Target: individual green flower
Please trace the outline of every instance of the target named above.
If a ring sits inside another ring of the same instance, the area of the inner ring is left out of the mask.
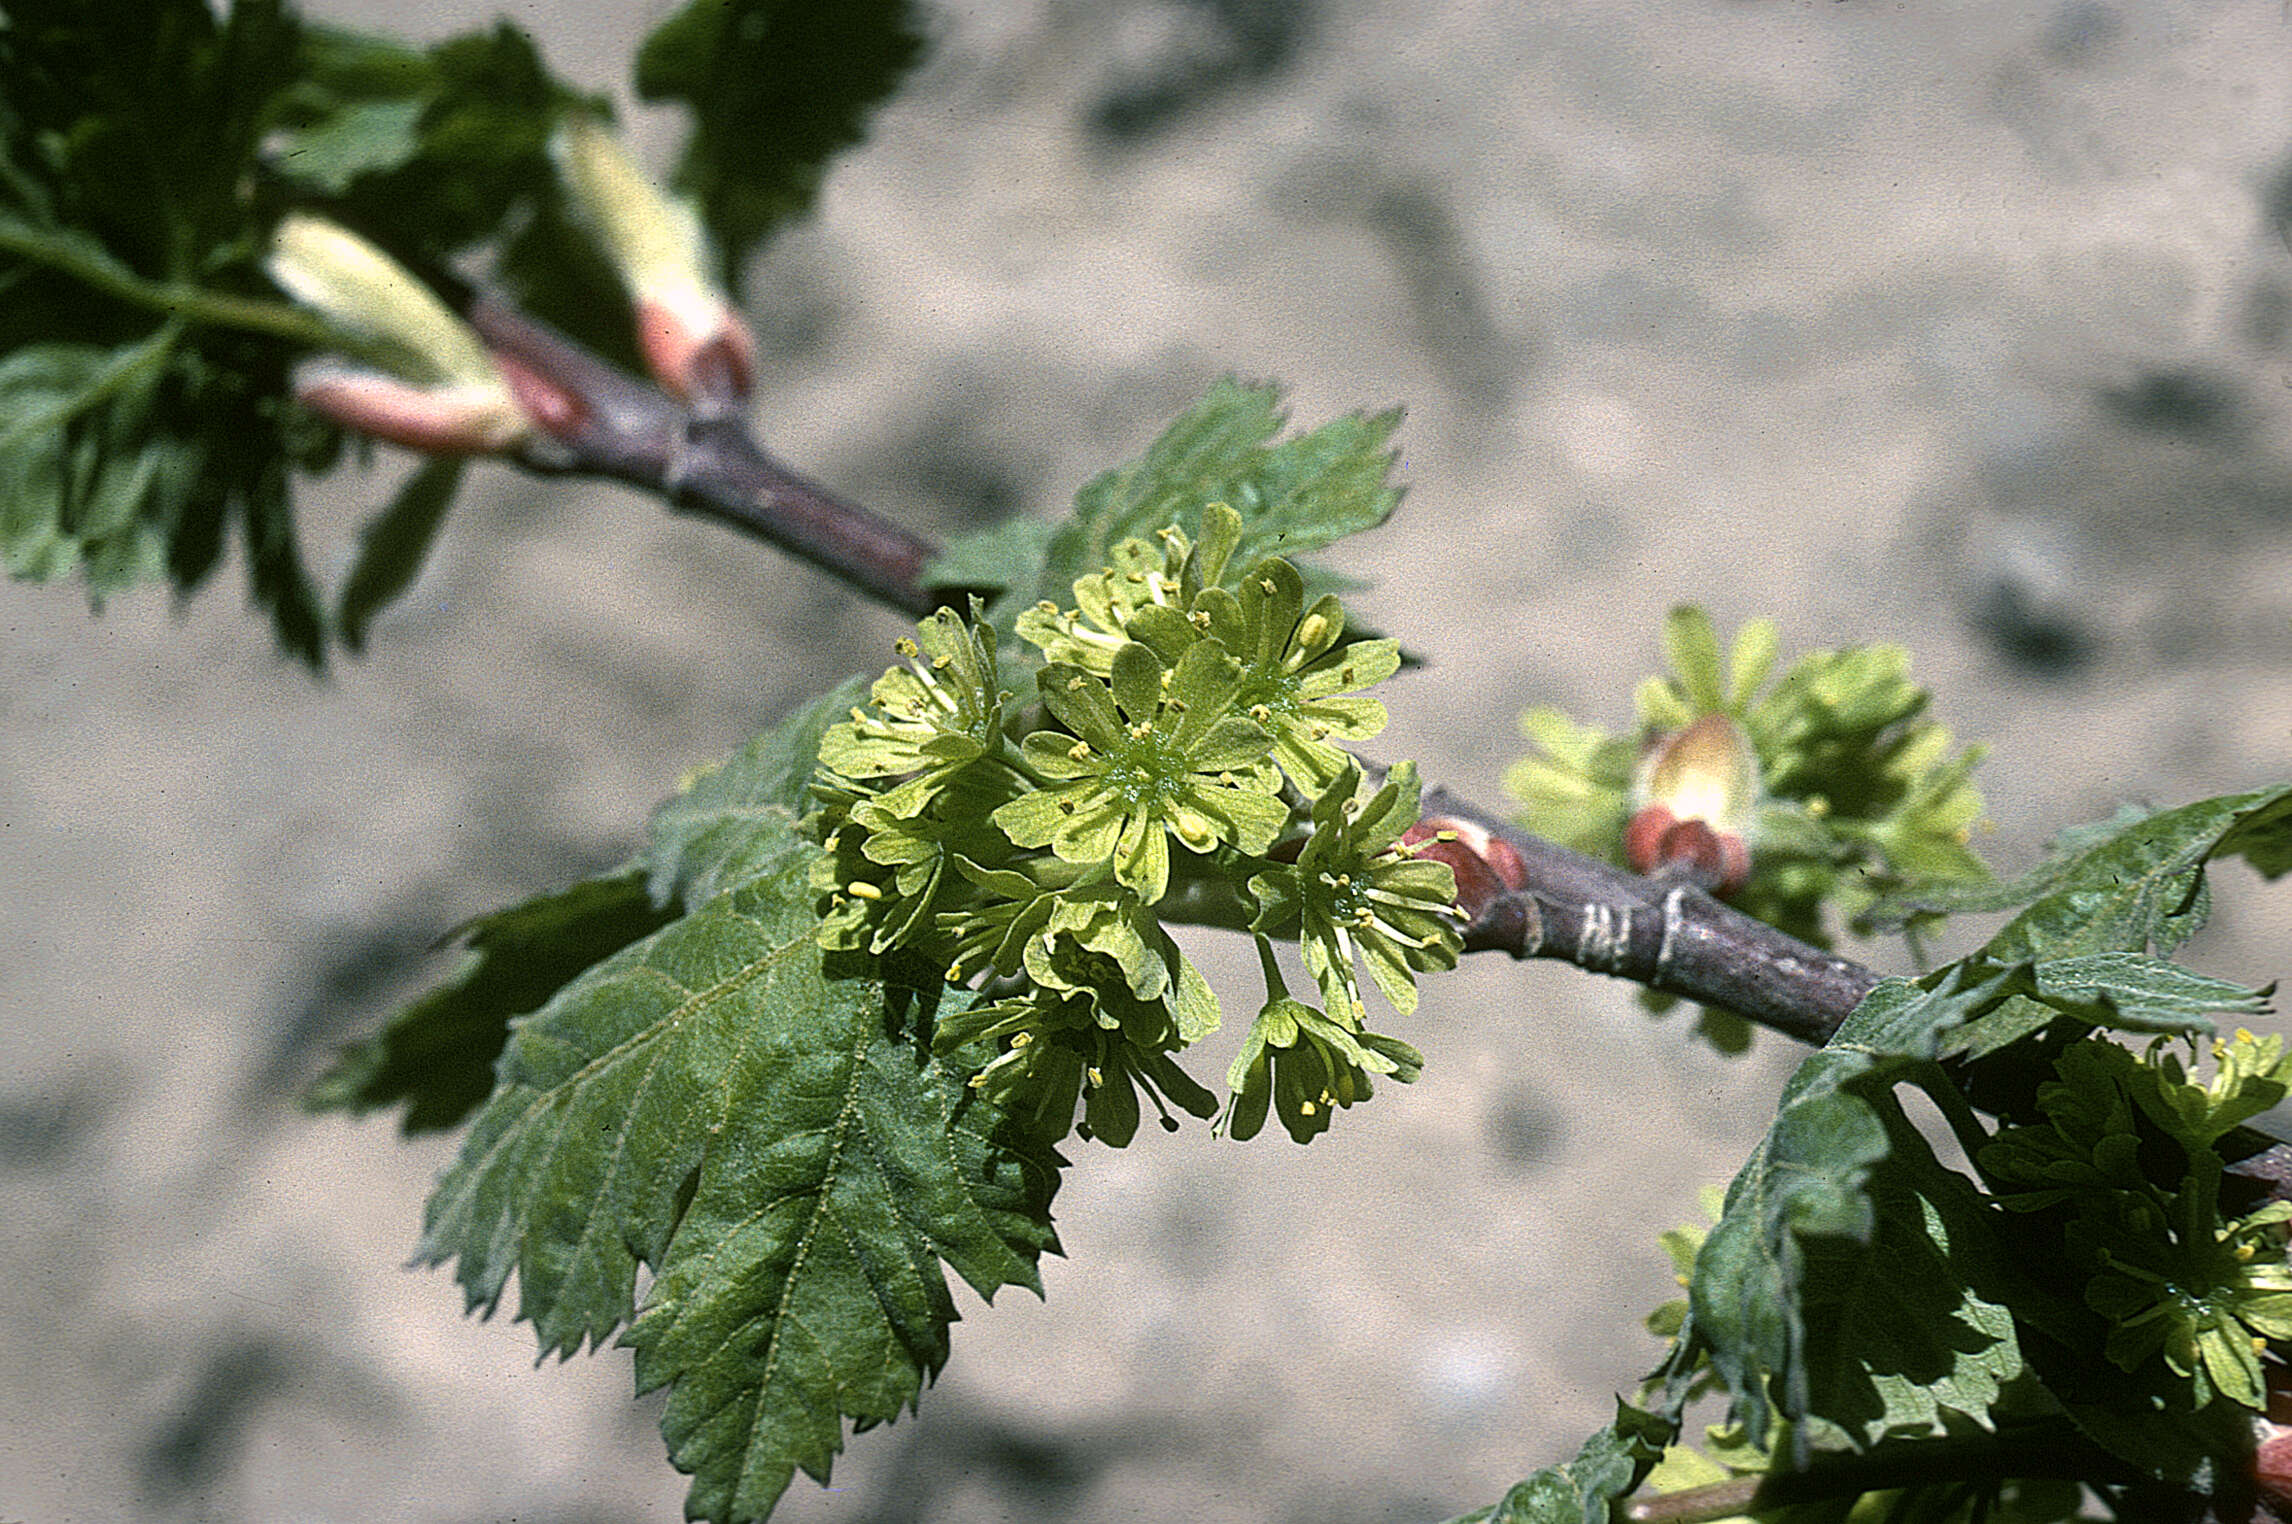
[[[1327,594],[1306,608],[1303,578],[1288,561],[1269,557],[1244,574],[1236,589],[1206,588],[1191,606],[1194,618],[1244,665],[1241,703],[1245,713],[1274,737],[1273,759],[1296,786],[1311,796],[1325,790],[1347,765],[1348,757],[1332,740],[1362,741],[1381,733],[1388,717],[1380,701],[1350,695],[1391,676],[1400,668],[1399,644],[1389,638],[1341,644],[1346,618],[1338,598]],[[1151,639],[1152,625],[1139,638]]]
[[[875,712],[854,707],[849,721],[830,727],[823,737],[818,758],[825,769],[846,779],[905,778],[904,782],[878,798],[878,808],[895,816],[912,816],[959,771],[998,748],[1006,693],[1000,687],[994,628],[976,615],[970,621],[942,608],[918,624],[915,638],[902,638],[895,647],[909,665],[890,669],[870,688]]]
[[[2215,1232],[2210,1242],[2171,1244],[2149,1237],[2099,1251],[2104,1269],[2087,1284],[2085,1301],[2113,1323],[2104,1350],[2110,1361],[2129,1373],[2157,1355],[2174,1373],[2191,1381],[2191,1404],[2201,1409],[2217,1394],[2250,1409],[2263,1408],[2266,1398],[2260,1356],[2271,1342],[2292,1341],[2292,1267],[2286,1264],[2286,1220],[2292,1217],[2292,1202],[2276,1202]]]
[[[1087,864],[1111,861],[1115,878],[1151,906],[1166,894],[1169,872],[1167,836],[1175,836],[1190,852],[1205,853],[1226,842],[1252,853],[1264,851],[1289,817],[1276,793],[1279,778],[1264,759],[1272,743],[1260,726],[1233,713],[1240,691],[1240,668],[1220,645],[1206,641],[1189,650],[1172,669],[1143,646],[1131,641],[1116,652],[1107,680],[1072,665],[1054,664],[1037,675],[1044,704],[1067,732],[1040,731],[1025,738],[1024,763],[1046,778],[1061,780],[995,809],[992,820],[1018,847],[1048,847],[1065,861]]]
[[[1177,1129],[1164,1100],[1201,1119],[1217,1111],[1216,1098],[1177,1065],[1170,1052],[1179,1042],[1175,1019],[1164,1003],[1137,1000],[1118,984],[1088,994],[1035,987],[1007,1001],[981,1005],[941,1020],[934,1036],[934,1050],[945,1054],[973,1042],[995,1042],[1002,1049],[968,1084],[1030,1131],[1053,1143],[1074,1127],[1078,1102],[1085,1136],[1122,1148],[1134,1137],[1140,1114],[1136,1090],[1142,1086],[1170,1132]]]
[[[1150,609],[1181,622],[1202,590],[1218,583],[1241,536],[1241,518],[1228,504],[1211,503],[1203,510],[1201,540],[1195,543],[1175,524],[1157,532],[1158,545],[1135,538],[1118,543],[1109,553],[1107,568],[1078,579],[1073,585],[1076,607],[1064,610],[1048,600],[1018,615],[1017,632],[1041,649],[1048,661],[1073,665],[1108,677],[1114,656],[1124,642],[1138,638],[1130,628],[1140,614]],[[1177,652],[1165,652],[1165,660],[1175,663]]]
[[[2292,1266],[2287,1263],[2286,1234],[2292,1203],[2274,1202],[2231,1222],[2220,1215],[2218,1139],[2284,1097],[2292,1072],[2281,1037],[2262,1039],[2244,1030],[2213,1046],[2214,1076],[2200,1083],[2161,1042],[2145,1058],[2101,1038],[2072,1043],[2055,1062],[2058,1079],[2040,1087],[2036,1098],[2045,1122],[2003,1129],[1978,1159],[2002,1206],[2019,1213],[2057,1215],[2067,1264],[2083,1281],[2083,1302],[2110,1323],[2103,1351],[2119,1368],[2132,1373],[2154,1358],[2187,1382],[2190,1406],[2202,1408],[2218,1396],[2254,1409],[2266,1401],[2260,1357],[2269,1344],[2292,1341]]]
[[[1365,801],[1357,798],[1362,782],[1358,764],[1352,762],[1315,802],[1312,829],[1294,864],[1282,864],[1250,879],[1249,890],[1259,906],[1251,930],[1267,933],[1297,922],[1304,963],[1321,987],[1327,1007],[1359,1022],[1363,1011],[1355,964],[1359,958],[1389,1002],[1404,1015],[1416,1009],[1415,971],[1454,968],[1462,948],[1453,921],[1454,877],[1448,864],[1415,857],[1397,843],[1419,816],[1419,784],[1413,762],[1394,766],[1381,789]]]
[[[1260,1132],[1269,1108],[1278,1114],[1294,1141],[1305,1144],[1329,1128],[1335,1110],[1372,1097],[1372,1075],[1390,1075],[1407,1084],[1416,1080],[1423,1066],[1422,1054],[1404,1042],[1360,1029],[1358,1023],[1331,1016],[1291,997],[1276,965],[1270,943],[1262,936],[1256,939],[1269,995],[1226,1077],[1231,1096],[1224,1129],[1236,1141],[1246,1141]]]
[[[1011,797],[1017,780],[1002,769],[958,770],[911,815],[886,805],[893,795],[826,774],[813,790],[823,804],[824,842],[829,851],[812,868],[811,886],[831,899],[823,912],[822,945],[881,954],[894,946],[905,946],[936,960],[943,956],[943,935],[937,928],[938,913],[967,887],[957,868],[986,861],[998,864],[1011,853],[1007,839],[986,822],[991,811]]]

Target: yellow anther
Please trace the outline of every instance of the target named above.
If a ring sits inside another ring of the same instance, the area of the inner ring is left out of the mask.
[[[1086,679],[1079,675],[1069,679],[1066,686],[1067,691],[1072,692],[1080,691],[1086,684]]]
[[[852,881],[846,885],[847,892],[854,897],[871,901],[881,901],[883,897],[882,890],[877,886],[866,881]]]
[[[1066,754],[1070,760],[1081,761],[1089,755],[1089,748],[1086,742],[1078,740],[1068,749]]]
[[[934,671],[942,671],[951,665],[952,657],[945,655],[939,655],[932,660],[931,666]]]
[[[1096,1089],[1104,1084],[1102,1072],[1098,1066],[1090,1066],[1085,1070],[1090,1088]]]
[[[1197,610],[1188,615],[1189,623],[1198,630],[1208,631],[1211,624],[1211,618],[1205,610]]]
[[[899,655],[906,658],[914,658],[920,655],[920,648],[914,638],[902,636],[895,643],[895,652]]]
[[[1325,615],[1314,613],[1306,616],[1297,627],[1295,645],[1308,649],[1333,641],[1338,632],[1335,626]],[[1347,680],[1351,681],[1351,670],[1348,666],[1346,673]]]
[[[1034,1040],[1034,1033],[1022,1031],[1013,1036],[1011,1040],[1011,1046],[1014,1051],[1028,1047]]]

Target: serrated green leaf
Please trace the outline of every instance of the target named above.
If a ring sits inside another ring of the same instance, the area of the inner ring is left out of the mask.
[[[2065,835],[2049,861],[2010,890],[2031,902],[1975,956],[1993,967],[2069,965],[2068,978],[2105,974],[2135,979],[2120,1004],[2106,982],[2095,987],[2102,1000],[2091,1012],[2074,1012],[2098,1023],[2138,1030],[2195,1030],[2208,1025],[2188,1002],[2220,998],[2219,1012],[2249,1010],[2252,992],[2189,983],[2197,978],[2154,959],[2141,963],[2087,965],[2073,960],[2109,954],[2169,954],[2203,925],[2210,908],[2204,865],[2248,827],[2263,844],[2292,809],[2292,787],[2225,796],[2149,815],[2132,811]],[[2007,1046],[2053,1021],[2062,1009],[2037,998],[2011,999],[1955,1034],[1953,1049],[1976,1059]]]
[[[856,676],[805,705],[751,741],[722,765],[704,772],[655,810],[650,827],[649,884],[655,903],[700,906],[777,860],[782,840],[808,806],[822,736],[867,697],[867,679]]]
[[[809,209],[830,159],[863,139],[868,118],[924,54],[924,32],[909,0],[692,0],[648,35],[636,58],[636,94],[647,103],[680,102],[692,113],[692,131],[671,183],[698,201],[704,221],[718,242],[725,288],[736,293],[748,254],[779,225]]]
[[[667,918],[646,897],[642,876],[633,870],[591,881],[477,918],[455,934],[471,949],[460,971],[445,984],[402,1009],[376,1036],[346,1049],[304,1096],[305,1109],[315,1112],[342,1110],[354,1116],[403,1103],[402,1129],[408,1135],[456,1126],[477,1108],[494,1086],[494,1067],[514,1018],[538,1009],[578,974],[661,926]]]
[[[371,519],[361,535],[359,549],[339,597],[337,624],[340,639],[349,650],[361,651],[372,617],[412,586],[447,515],[464,474],[465,461],[457,457],[439,457],[426,461],[405,483],[388,507]]]
[[[2275,788],[2216,798],[2126,821],[2092,838],[2053,875],[2043,894],[1994,937],[1985,952],[1996,961],[2049,959],[2104,952],[2173,952],[2204,923],[2209,907],[2202,871],[2207,860],[2248,821],[2256,830],[2292,812],[2292,788]]]
[[[1856,1007],[1827,1046],[1804,1061],[1785,1088],[1774,1124],[1730,1187],[1725,1212],[1704,1243],[1690,1287],[1694,1345],[1705,1350],[1732,1397],[1729,1422],[1745,1428],[1753,1444],[1765,1444],[1773,1415],[1797,1423],[1812,1412],[1809,1310],[1801,1300],[1811,1283],[1808,1242],[1837,1239],[1823,1253],[1866,1252],[1879,1221],[1868,1181],[1893,1149],[1881,1104],[1892,1084],[1935,1054],[1942,1035],[1996,996],[1992,988],[1945,976],[1931,990],[1900,980],[1884,980]]]
[[[1613,1505],[1633,1492],[1662,1457],[1665,1447],[1677,1437],[1678,1424],[1632,1407],[1618,1400],[1616,1418],[1586,1441],[1572,1462],[1546,1468],[1512,1487],[1498,1503],[1451,1520],[1448,1524],[1609,1524]]]
[[[864,961],[828,966],[805,878],[820,849],[788,833],[769,869],[582,975],[514,1031],[496,1091],[432,1200],[420,1257],[453,1260],[473,1308],[495,1307],[513,1271],[544,1354],[599,1342],[627,1323],[641,1390],[671,1388],[662,1424],[675,1464],[694,1475],[687,1516],[722,1521],[764,1519],[798,1468],[825,1480],[847,1421],[860,1428],[894,1419],[945,1361],[954,1309],[941,1266],[951,1267],[984,1297],[1011,1283],[1039,1290],[1035,1261],[1056,1246],[1048,1215],[1058,1156],[997,1141],[1000,1118],[967,1090],[965,1070],[929,1058],[930,1001],[968,995],[908,987]],[[640,1313],[632,1301],[640,1265],[656,1272]]]
[[[2099,953],[2078,957],[2051,959],[2034,966],[2029,974],[2039,997],[2059,1008],[2090,1008],[2093,1025],[2120,1030],[2154,1033],[2209,1033],[2214,1015],[2256,1016],[2267,1011],[2266,995],[2234,983],[2205,976],[2164,959],[2140,953]]]
[[[989,597],[1014,590],[1029,594],[1042,584],[1042,571],[1057,527],[1045,520],[1016,514],[987,528],[956,537],[926,568],[919,582],[927,591],[945,588],[972,590]]]
[[[1073,516],[1054,533],[1036,596],[1063,604],[1070,599],[1073,581],[1106,565],[1112,548],[1125,539],[1148,537],[1173,523],[1198,539],[1204,510],[1212,502],[1225,502],[1241,515],[1243,532],[1228,567],[1237,575],[1268,555],[1294,557],[1385,522],[1400,495],[1388,482],[1399,412],[1349,415],[1277,444],[1271,443],[1284,425],[1277,387],[1221,380],[1163,433],[1138,461],[1102,474],[1080,489]]]
[[[1943,1432],[1952,1414],[1986,1425],[2002,1390],[2024,1372],[2004,1254],[1971,1182],[1940,1167],[1890,1095],[1877,1103],[1890,1142],[1887,1158],[1875,1166],[1868,1187],[1874,1225],[1867,1244],[1831,1237],[1809,1240],[1800,1301],[1806,1334],[1808,1412],[1801,1425],[1825,1449],[1842,1440],[1859,1450],[1890,1436],[1921,1436]]]

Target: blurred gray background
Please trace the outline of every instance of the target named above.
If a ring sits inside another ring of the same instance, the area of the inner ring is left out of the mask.
[[[2135,799],[2172,803],[2285,776],[2292,725],[2292,13],[2280,0],[1893,4],[1867,0],[1598,0],[1437,8],[1358,0],[1023,0],[939,9],[937,54],[754,275],[762,435],[805,470],[936,535],[1058,506],[1223,372],[1288,381],[1299,420],[1405,402],[1402,516],[1340,557],[1376,585],[1359,606],[1433,660],[1386,691],[1394,722],[1376,749],[1491,801],[1530,702],[1620,724],[1673,601],[1781,620],[1787,647],[1900,639],[1960,735],[1988,741],[1993,857],[2020,867],[2053,831]],[[0,586],[0,874],[10,911],[0,974],[0,1520],[674,1520],[682,1494],[619,1352],[536,1370],[523,1327],[466,1322],[447,1276],[404,1270],[426,1188],[453,1144],[297,1114],[296,1085],[451,958],[424,949],[458,920],[620,859],[658,797],[829,679],[883,663],[898,623],[775,553],[635,498],[483,472],[415,593],[378,625],[369,655],[317,682],[275,658],[228,576],[188,609],[140,596],[92,618],[74,589]],[[798,1481],[784,1519],[1428,1521],[1480,1503],[1573,1447],[1657,1354],[1636,1319],[1672,1289],[1655,1237],[1742,1159],[1794,1055],[1778,1040],[1727,1063],[1608,982],[1476,959],[1402,1024],[1429,1068],[1310,1148],[1147,1133],[1127,1154],[1076,1145],[1047,1295],[974,1308],[920,1417],[858,1438],[829,1493]],[[564,73],[604,87],[665,6],[513,5]],[[2230,881],[2195,961],[2256,983],[2286,974],[2287,898]],[[307,495],[314,557],[331,579],[403,461]],[[455,0],[316,8],[434,38],[487,18]],[[1243,948],[1209,941],[1201,955],[1229,989],[1251,989]]]

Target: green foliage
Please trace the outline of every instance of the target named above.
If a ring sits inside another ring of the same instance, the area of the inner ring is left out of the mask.
[[[2237,1126],[2284,1098],[2292,1073],[2279,1040],[2239,1037],[2217,1047],[2214,1077],[2199,1084],[2161,1044],[2141,1057],[2092,1033],[2101,1028],[2185,1035],[2208,1030],[2214,1013],[2255,1014],[2262,997],[2158,958],[2202,924],[2205,861],[2279,817],[2284,791],[2260,791],[2088,829],[2041,875],[2029,905],[1977,953],[1915,982],[1886,980],[1786,1085],[1775,1124],[1733,1184],[1716,1227],[1673,1248],[1693,1255],[1688,1309],[1659,1315],[1658,1330],[1678,1338],[1664,1375],[1674,1404],[1711,1382],[1730,1394],[1728,1420],[1756,1453],[1786,1440],[1793,1467],[1815,1454],[1994,1423],[2005,1413],[2069,1413],[2086,1433],[2139,1469],[2177,1484],[2206,1476],[2235,1431],[2219,1409],[2262,1400],[2261,1350],[2292,1333],[2292,1276],[2285,1259],[2286,1203],[2231,1213],[2220,1203],[2225,1151]],[[1978,1179],[1942,1167],[1893,1095],[1907,1081],[1930,1095],[1981,1166]],[[2057,1078],[2030,1090],[2012,1077],[2045,1053]],[[1983,1129],[1970,1097],[2003,1111],[1995,1138]]]
[[[2066,835],[2047,864],[2012,887],[2005,903],[2027,906],[1991,940],[1983,955],[1997,962],[2113,954],[2172,954],[2205,923],[2211,906],[2204,870],[2211,858],[2292,815],[2292,787],[2239,793],[2153,813],[2125,812],[2109,822]],[[2051,1022],[2054,1010],[2039,1001],[2008,1001],[1957,1037],[1958,1048],[1975,1057],[2001,1049]]]
[[[867,119],[925,53],[920,20],[907,0],[692,0],[653,32],[636,55],[635,89],[647,103],[684,103],[694,124],[672,183],[696,199],[720,246],[724,287],[737,293],[747,254],[779,225],[809,209],[830,158],[863,139]]]
[[[496,1089],[431,1203],[420,1257],[454,1261],[473,1308],[494,1308],[513,1270],[543,1352],[571,1353],[627,1327],[642,1389],[671,1388],[662,1425],[676,1463],[695,1477],[689,1508],[696,1518],[763,1519],[798,1468],[825,1480],[847,1419],[860,1428],[895,1418],[944,1362],[953,1310],[942,1263],[987,1297],[1008,1283],[1039,1289],[1035,1260],[1055,1245],[1048,1214],[1060,1161],[1047,1150],[1006,1141],[996,1112],[967,1088],[964,1056],[927,1057],[931,1021],[968,997],[914,984],[871,959],[830,956],[820,945],[805,869],[819,850],[787,828],[759,851],[755,876],[578,976],[511,1034]],[[640,1265],[654,1272],[641,1309],[633,1298]]]
[[[1700,1248],[1690,1289],[1690,1330],[1671,1362],[1674,1382],[1682,1384],[1705,1357],[1731,1397],[1729,1416],[1754,1445],[1765,1445],[1774,1415],[1799,1425],[1816,1415],[1817,1377],[1827,1371],[1833,1384],[1857,1364],[1872,1373],[1857,1427],[1865,1437],[1930,1420],[1933,1412],[1894,1411],[1882,1399],[1871,1413],[1867,1398],[1880,1390],[1877,1375],[1903,1376],[1907,1365],[1937,1376],[1952,1369],[1940,1327],[1873,1328],[1863,1301],[1880,1267],[1880,1246],[1933,1264],[1949,1251],[1931,1174],[1894,1162],[1880,1189],[1872,1176],[1892,1163],[1901,1123],[1890,1089],[1932,1060],[1944,1031],[1962,1022],[1992,992],[1946,976],[1930,988],[1889,980],[1873,991],[1826,1046],[1803,1063],[1784,1090],[1776,1121],[1728,1191],[1725,1211]],[[2015,1353],[1991,1330],[1979,1340],[1975,1384],[2011,1370]],[[1969,1303],[1960,1309],[1969,1326],[1995,1321]],[[1892,1349],[1857,1348],[1857,1340],[1897,1340]],[[1829,1352],[1819,1369],[1809,1355],[1819,1343]],[[1964,1411],[1983,1413],[1987,1402],[1970,1400]],[[1903,1381],[1887,1380],[1886,1395],[1900,1393]],[[1812,1445],[1803,1426],[1797,1443]]]
[[[506,21],[423,49],[337,26],[306,26],[275,0],[69,0],[21,0],[0,17],[0,374],[0,559],[18,579],[82,578],[94,601],[160,579],[187,593],[206,581],[234,531],[244,541],[251,591],[284,648],[315,666],[323,659],[330,624],[304,564],[289,488],[294,474],[332,468],[341,436],[288,399],[293,363],[321,350],[380,360],[370,341],[284,302],[260,268],[271,229],[288,210],[322,210],[447,288],[472,264],[528,311],[627,365],[638,360],[627,298],[562,186],[548,148],[565,112],[605,106],[552,75],[530,36]],[[638,62],[641,93],[688,106],[692,125],[678,174],[698,191],[730,263],[809,202],[829,156],[858,140],[864,119],[920,51],[906,7],[698,0],[664,21]],[[427,470],[370,524],[339,608],[343,641],[356,650],[374,612],[409,584],[453,499],[454,474]]]
[[[1051,601],[1054,613],[1080,594],[1079,581],[1114,566],[1125,574],[1139,567],[1118,564],[1120,546],[1173,526],[1190,541],[1203,538],[1205,509],[1223,503],[1240,517],[1240,534],[1225,550],[1226,564],[1238,573],[1273,555],[1293,559],[1385,522],[1399,501],[1400,491],[1387,483],[1394,457],[1389,441],[1401,418],[1397,411],[1348,415],[1275,443],[1285,424],[1278,388],[1226,379],[1217,383],[1163,432],[1139,459],[1095,477],[1080,490],[1072,514],[1047,531],[1024,523],[1003,524],[956,542],[928,571],[926,585],[1003,592],[990,611],[1000,627],[1037,600]],[[1140,564],[1160,562],[1159,549],[1140,551]]]
[[[222,19],[203,0],[33,0],[0,14],[0,280],[7,292],[0,344],[0,551],[11,576],[49,581],[80,575],[94,601],[160,578],[187,592],[205,582],[234,526],[246,545],[251,593],[288,651],[316,663],[324,622],[296,545],[287,473],[331,459],[332,435],[301,428],[279,403],[289,359],[316,331],[284,304],[271,300],[256,267],[261,219],[241,190],[278,97],[292,83],[299,32],[277,3],[239,3]]]
[[[670,917],[648,901],[640,873],[624,871],[479,917],[452,934],[471,950],[459,971],[443,985],[405,1007],[377,1035],[347,1049],[306,1094],[305,1105],[312,1111],[343,1110],[354,1116],[403,1104],[402,1128],[408,1134],[446,1129],[464,1122],[495,1086],[494,1066],[516,1018],[539,1009],[578,974],[657,929]]]
[[[1677,1432],[1677,1424],[1618,1401],[1616,1418],[1586,1441],[1573,1461],[1544,1469],[1512,1487],[1497,1504],[1459,1517],[1449,1524],[1608,1524],[1613,1504],[1635,1491]]]

